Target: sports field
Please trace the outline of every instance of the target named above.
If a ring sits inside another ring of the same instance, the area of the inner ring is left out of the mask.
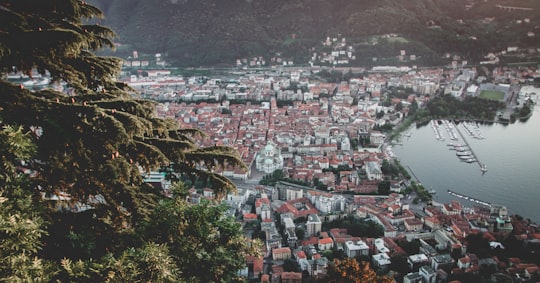
[[[480,93],[479,97],[481,98],[493,100],[497,100],[498,101],[503,100],[505,93],[501,91],[487,90],[482,90]]]

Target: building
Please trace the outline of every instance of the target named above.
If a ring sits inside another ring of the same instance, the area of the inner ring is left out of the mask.
[[[452,203],[450,204],[444,204],[441,208],[442,213],[446,215],[458,215],[460,214],[462,210],[462,206],[456,201],[452,201]]]
[[[384,142],[386,138],[386,136],[380,132],[376,131],[371,131],[370,136],[370,142],[375,145],[382,145]]]
[[[448,272],[453,266],[454,262],[453,258],[448,254],[440,254],[442,255],[437,255],[431,258],[431,268],[434,270],[442,269]]]
[[[280,181],[276,185],[278,192],[278,199],[280,200],[291,201],[299,199],[304,197],[304,191],[310,187],[306,187],[290,183]]]
[[[416,255],[412,255],[408,256],[407,261],[409,265],[409,266],[413,271],[418,270],[421,266],[429,264],[429,258],[424,254],[414,254]]]
[[[301,283],[302,281],[302,273],[296,272],[283,272],[281,275],[281,282],[284,283]]]
[[[391,262],[389,255],[386,253],[380,253],[372,256],[372,261],[373,265],[381,270],[385,271],[388,270],[389,266],[390,266]]]
[[[322,223],[318,215],[316,214],[309,214],[307,218],[306,227],[306,235],[304,236],[309,237],[314,236],[321,232],[322,227]]]
[[[312,198],[312,202],[318,210],[322,213],[329,213],[339,211],[344,211],[345,209],[345,197],[340,195],[332,195],[328,196],[322,195],[318,195]]]
[[[417,272],[413,272],[415,273],[409,273],[405,275],[403,279],[403,283],[423,283],[423,277]]]
[[[256,158],[256,168],[259,170],[264,172],[268,174],[272,173],[277,170],[282,170],[284,161],[282,154],[281,156],[281,151],[277,145],[273,142],[269,141],[265,147],[259,152]]]
[[[374,243],[376,250],[377,253],[389,253],[390,251],[390,250],[386,245],[384,241],[384,239],[380,238],[376,239],[375,239]]]
[[[280,260],[291,259],[292,255],[291,253],[291,249],[288,247],[284,247],[282,248],[276,248],[272,250],[272,256],[274,261]]]
[[[435,283],[437,278],[437,274],[435,270],[429,266],[428,265],[420,267],[419,272],[419,273],[422,277],[425,280],[422,282],[429,283]]]
[[[359,256],[365,256],[369,255],[369,246],[364,242],[360,240],[356,242],[351,241],[347,241],[344,246],[344,250],[347,256],[347,257],[351,258]]]
[[[380,164],[377,162],[373,161],[369,161],[365,163],[365,171],[368,179],[371,180],[382,180],[383,176],[383,175]]]
[[[463,269],[467,269],[471,267],[471,258],[468,256],[464,256],[466,257],[459,258],[457,265],[458,265],[458,268]]]
[[[323,251],[326,250],[330,250],[333,248],[334,244],[334,243],[333,239],[329,237],[324,237],[326,238],[319,239],[318,242],[318,246],[319,250]]]
[[[421,231],[423,227],[423,223],[418,219],[415,218],[411,219],[405,219],[404,223],[407,231]]]

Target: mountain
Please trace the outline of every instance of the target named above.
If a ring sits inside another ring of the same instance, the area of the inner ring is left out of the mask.
[[[277,54],[300,62],[306,62],[309,55],[328,37],[342,36],[359,51],[358,63],[367,63],[374,57],[393,56],[402,49],[414,52],[426,62],[435,61],[445,53],[456,53],[472,61],[478,60],[487,52],[496,52],[510,45],[518,45],[522,47],[539,46],[540,5],[534,0],[406,0],[252,0],[92,0],[91,2],[104,11],[106,18],[103,23],[113,28],[118,34],[117,41],[143,53],[166,53],[173,65],[194,66],[224,64],[232,65],[237,58],[256,56],[273,56]],[[404,40],[376,42],[378,46],[373,47],[373,37],[392,33],[398,35]],[[505,10],[496,5],[529,8],[533,10]],[[518,19],[528,19],[528,23],[517,24]],[[526,32],[535,32],[532,38]]]

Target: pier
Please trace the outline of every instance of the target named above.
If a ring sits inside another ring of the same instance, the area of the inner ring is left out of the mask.
[[[480,167],[481,171],[484,173],[487,171],[486,166],[485,164],[481,163],[476,154],[468,142],[465,137],[461,132],[455,123],[452,120],[452,123],[457,132],[460,136],[463,141],[469,149],[469,150],[477,163]]]
[[[417,183],[421,185],[421,183],[419,179],[415,174],[413,170],[412,170],[410,166],[407,166],[407,167],[411,173],[413,177],[414,177],[417,182]]]
[[[453,196],[463,199],[468,200],[477,204],[478,204],[490,207],[493,205],[487,202],[476,199],[459,193],[448,190],[448,193]]]

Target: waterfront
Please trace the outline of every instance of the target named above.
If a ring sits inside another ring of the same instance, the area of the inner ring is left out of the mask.
[[[447,143],[453,142],[447,137],[445,141],[437,140],[429,125],[411,129],[411,135],[402,139],[403,144],[394,146],[393,151],[402,164],[410,167],[428,190],[436,190],[434,200],[438,202],[460,201],[463,205],[471,207],[476,204],[448,194],[449,190],[491,203],[505,205],[511,214],[519,214],[536,222],[540,223],[540,211],[538,207],[540,203],[540,106],[536,105],[532,118],[525,122],[518,121],[508,125],[497,124],[485,125],[478,125],[485,139],[476,139],[466,135],[464,136],[479,159],[487,165],[487,172],[483,175],[477,163],[460,162],[456,157],[455,151],[448,149]]]

